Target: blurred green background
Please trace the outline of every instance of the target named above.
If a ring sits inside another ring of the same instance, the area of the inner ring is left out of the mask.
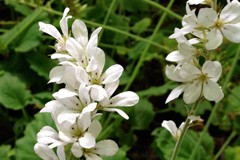
[[[52,24],[58,27],[64,8],[69,6],[72,17],[69,23],[69,27],[75,18],[79,18],[85,22],[90,32],[98,26],[104,27],[99,36],[99,46],[105,51],[107,66],[117,63],[121,64],[125,69],[118,92],[125,90],[132,90],[140,96],[140,102],[135,106],[126,110],[131,118],[127,121],[115,114],[104,114],[101,119],[104,130],[99,139],[108,138],[115,139],[121,148],[116,156],[103,160],[169,160],[176,142],[167,131],[160,127],[163,120],[173,120],[179,125],[185,118],[187,114],[186,107],[180,98],[166,105],[165,100],[170,91],[177,85],[166,78],[164,69],[167,63],[164,59],[168,53],[177,49],[177,42],[168,38],[173,32],[175,27],[181,27],[181,20],[185,12],[185,5],[186,1],[174,0],[86,0],[52,0],[48,1],[38,0],[0,0],[0,7],[0,160],[38,160],[39,158],[34,154],[33,147],[36,142],[36,134],[44,125],[54,125],[49,115],[38,113],[45,103],[53,99],[52,94],[63,86],[59,85],[47,84],[49,71],[57,65],[56,61],[50,59],[50,55],[55,52],[51,45],[54,45],[54,39],[39,31],[38,22],[41,21]],[[220,156],[222,160],[240,160],[240,141],[239,137],[240,121],[240,88],[239,83],[240,65],[237,65],[231,77],[231,81],[226,83],[225,98],[220,103],[211,125],[199,149],[196,159],[203,160],[211,160],[225,142],[230,142]],[[206,121],[195,126],[187,133],[179,155],[179,160],[187,160],[201,132],[214,104],[205,101],[200,104],[198,114]],[[223,86],[227,74],[231,68],[232,61],[237,51],[238,45],[225,41],[224,45],[216,51],[212,58],[221,61],[223,68],[223,75],[219,83]],[[222,6],[226,1],[218,1]]]

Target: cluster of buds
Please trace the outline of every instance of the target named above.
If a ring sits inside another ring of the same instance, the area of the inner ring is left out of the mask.
[[[50,58],[59,60],[59,66],[54,67],[50,72],[50,83],[65,84],[65,88],[61,89],[52,96],[56,99],[48,102],[40,112],[46,112],[50,113],[56,125],[57,131],[49,126],[44,126],[37,135],[37,143],[34,147],[36,154],[44,160],[63,160],[67,159],[65,151],[69,153],[77,158],[84,157],[88,160],[100,160],[102,156],[113,156],[118,150],[118,145],[112,140],[102,140],[97,142],[96,139],[101,132],[102,127],[97,118],[100,116],[102,111],[112,112],[116,112],[124,118],[129,119],[128,115],[117,107],[129,107],[138,103],[139,99],[138,95],[134,92],[128,91],[113,95],[119,85],[119,79],[124,69],[121,65],[117,64],[111,66],[103,73],[105,62],[105,55],[102,49],[98,47],[98,35],[101,30],[101,26],[95,30],[88,39],[88,31],[85,23],[80,20],[75,20],[72,25],[71,31],[73,35],[71,37],[68,27],[68,19],[72,17],[67,15],[70,8],[66,8],[60,21],[60,25],[63,35],[52,25],[39,22],[40,30],[54,37],[57,41],[55,48],[56,52]]]
[[[186,7],[187,14],[182,18],[182,29],[175,28],[174,34],[170,36],[171,39],[175,39],[178,43],[178,50],[170,53],[166,58],[167,61],[175,63],[177,65],[168,65],[166,68],[166,76],[171,80],[182,83],[179,86],[172,90],[165,103],[167,103],[179,97],[183,92],[183,101],[187,104],[192,104],[201,99],[218,102],[224,97],[223,91],[217,82],[222,74],[222,67],[220,62],[211,59],[215,49],[217,49],[222,44],[224,36],[228,40],[235,43],[240,43],[240,2],[237,0],[227,1],[227,5],[219,11],[218,5],[211,0],[188,0]],[[174,128],[176,131],[175,122],[173,126],[172,121],[164,121],[162,126],[169,130],[169,128]],[[191,5],[198,5],[203,4],[199,11],[192,9]],[[178,135],[179,135],[182,127],[179,128]],[[192,37],[189,39],[185,38],[187,37]]]

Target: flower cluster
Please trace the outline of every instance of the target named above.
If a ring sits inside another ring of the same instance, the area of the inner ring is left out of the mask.
[[[170,53],[166,58],[167,61],[177,63],[176,65],[168,65],[166,68],[166,76],[171,80],[182,83],[179,86],[172,90],[167,99],[166,102],[167,103],[179,97],[183,92],[183,99],[186,104],[192,104],[204,98],[210,101],[219,102],[224,96],[222,89],[217,82],[221,76],[222,72],[222,67],[220,62],[211,59],[215,49],[217,49],[222,43],[224,38],[235,43],[240,43],[240,2],[237,0],[227,1],[227,5],[221,10],[213,0],[188,0],[186,6],[186,14],[182,20],[182,28],[175,28],[174,34],[170,36],[171,39],[175,39],[178,43],[178,50]],[[172,122],[167,124],[165,120],[163,127],[167,128],[172,125]],[[191,9],[200,4],[203,4],[199,10]]]
[[[118,145],[112,140],[102,140],[96,143],[96,139],[103,128],[97,118],[103,111],[116,112],[124,118],[129,119],[128,115],[117,107],[132,106],[138,103],[139,99],[138,95],[134,92],[128,91],[113,96],[119,84],[119,79],[124,69],[121,65],[117,64],[111,66],[103,73],[105,62],[105,55],[102,49],[97,46],[98,42],[98,35],[101,30],[101,26],[95,30],[88,39],[88,31],[86,25],[81,20],[75,20],[72,25],[71,31],[74,37],[72,37],[68,28],[68,19],[72,17],[67,15],[70,9],[66,8],[60,21],[60,25],[62,34],[52,25],[39,22],[40,30],[54,37],[57,41],[54,47],[56,51],[50,58],[59,60],[59,66],[54,67],[49,74],[50,79],[49,83],[65,84],[65,88],[61,89],[52,96],[56,99],[47,103],[41,112],[50,112],[58,131],[49,126],[43,127],[37,135],[37,143],[34,147],[36,154],[44,160],[66,160],[65,150],[69,152],[77,158],[84,156],[88,160],[100,160],[102,156],[113,156],[118,150]],[[54,148],[57,148],[55,153]]]

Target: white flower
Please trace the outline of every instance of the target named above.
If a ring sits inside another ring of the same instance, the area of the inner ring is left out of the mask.
[[[80,157],[84,156],[86,159],[87,160],[101,160],[103,159],[99,156],[112,156],[116,154],[119,148],[115,141],[109,140],[103,140],[98,142],[95,144],[97,145],[92,148],[87,150],[82,148],[79,144],[75,143],[72,148],[72,152],[74,156],[79,158]]]
[[[84,114],[82,114],[78,117],[68,117],[70,121],[66,120],[63,122],[58,126],[57,125],[59,132],[59,138],[63,141],[67,143],[79,143],[80,146],[88,149],[94,147],[96,143],[95,140],[94,133],[91,133],[91,130],[88,129],[93,127],[90,125],[94,125],[95,121],[91,121],[91,117],[89,112],[88,112]],[[74,119],[75,121],[73,124],[71,119]]]
[[[72,17],[73,16],[67,16],[68,12],[69,12],[69,8],[66,8],[64,11],[62,19],[60,21],[60,25],[63,35],[63,37],[56,28],[56,27],[50,24],[42,23],[44,22],[39,22],[39,24],[40,30],[50,35],[56,39],[58,43],[55,45],[57,53],[58,52],[65,51],[65,47],[66,39],[69,38],[68,28],[68,24],[67,23],[68,19]]]
[[[176,140],[180,137],[182,130],[185,124],[183,121],[180,126],[178,127],[180,128],[177,128],[175,123],[171,120],[167,121],[165,119],[162,123],[162,127],[166,128],[172,135]]]
[[[34,149],[35,153],[41,158],[44,160],[66,160],[65,151],[64,153],[64,148],[63,146],[59,146],[57,149],[57,156],[54,152],[48,145],[37,143],[36,145],[35,143]]]
[[[166,60],[170,61],[171,62],[176,62],[180,65],[185,62],[186,62],[190,63],[194,58],[199,56],[200,54],[200,50],[197,49],[193,47],[190,43],[186,42],[183,42],[178,44],[178,50],[176,51],[174,51],[168,54],[168,57],[167,55]]]
[[[168,78],[174,81],[180,82],[184,82],[184,84],[179,86],[173,90],[172,91],[168,97],[166,101],[166,103],[167,103],[179,97],[182,92],[184,92],[183,97],[184,102],[188,104],[190,104],[196,102],[200,97],[201,99],[202,95],[208,100],[217,102],[221,100],[224,96],[222,90],[218,84],[216,83],[220,77],[222,72],[222,68],[220,63],[216,61],[206,61],[203,65],[201,70],[191,64],[187,63],[183,63],[182,67],[176,68],[175,66],[171,65],[172,66],[167,66],[166,70],[166,74]]]
[[[74,143],[72,146],[71,150],[74,156],[78,158],[84,156],[88,160],[99,160],[102,158],[98,156],[113,156],[118,150],[118,146],[114,141],[110,140],[103,140],[98,142],[97,141],[96,145],[91,148],[85,149],[78,143]],[[102,129],[101,124],[96,120],[94,120],[88,130],[95,138],[97,138]]]
[[[129,91],[125,91],[127,92],[123,92],[111,98],[110,99],[111,94],[107,95],[110,96],[106,98],[99,102],[99,104],[98,109],[110,112],[116,112],[124,118],[127,119],[129,119],[128,115],[123,111],[115,107],[127,107],[132,106],[138,103],[139,99],[139,97],[136,93]]]
[[[235,43],[239,43],[240,41],[240,35],[239,37],[240,29],[240,18],[239,20],[240,14],[240,4],[237,0],[233,0],[225,6],[219,15],[211,8],[205,8],[200,10],[199,13],[199,20],[202,25],[208,28],[210,27],[210,32],[207,32],[206,37],[208,41],[206,44],[206,48],[209,50],[215,49],[222,43],[223,37],[223,36],[227,38],[230,41]]]
[[[185,123],[186,122],[182,122],[180,126],[179,127],[178,129],[176,125],[172,120],[166,121],[168,120],[164,120],[162,123],[162,127],[163,127],[168,130],[175,139],[176,139],[177,141],[180,136],[184,127]],[[187,119],[190,119],[190,123],[188,124],[194,123],[192,122],[196,121],[202,122],[204,120],[199,117],[201,116],[197,116],[191,115],[187,117],[189,118]]]

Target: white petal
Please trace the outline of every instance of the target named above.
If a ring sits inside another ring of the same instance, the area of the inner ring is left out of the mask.
[[[64,69],[65,68],[61,66],[57,66],[57,67],[52,68],[49,74],[49,79],[51,80],[47,83],[51,83],[56,82],[57,83],[61,81],[63,75]]]
[[[178,130],[175,123],[174,122],[170,120],[168,121],[164,120],[162,123],[162,127],[166,128],[172,135],[174,138],[178,138],[176,137],[177,135],[177,130]]]
[[[95,47],[97,47],[98,39],[98,35],[102,28],[100,27],[95,30],[94,31],[91,35],[88,43],[86,49],[88,53],[88,51],[89,49]]]
[[[92,134],[96,139],[100,133],[102,129],[102,127],[99,121],[97,120],[93,120],[91,124],[88,129],[88,132]]]
[[[91,124],[91,114],[88,112],[84,113],[83,112],[77,120],[77,123],[78,129],[82,131],[82,132],[86,130]]]
[[[127,92],[123,92],[111,98],[109,102],[109,106],[132,106],[138,103],[139,100],[139,96],[135,93],[130,91],[125,91]]]
[[[88,41],[88,31],[86,26],[85,23],[80,20],[79,21],[78,19],[74,21],[72,25],[72,30],[74,38],[84,47],[86,47],[86,45]]]
[[[64,88],[62,89],[61,89],[57,92],[54,93],[53,96],[55,99],[59,99],[66,98],[70,97],[77,96],[77,93],[69,89],[65,88]]]
[[[213,8],[204,8],[200,9],[200,10],[198,14],[198,19],[201,25],[206,26],[204,27],[208,28],[214,25],[215,22],[218,16],[216,12]]]
[[[93,48],[92,47],[92,52],[95,54],[93,55],[97,63],[97,67],[98,66],[95,72],[95,74],[97,78],[101,76],[105,63],[105,54],[103,50],[97,47]]]
[[[64,146],[62,145],[60,146],[58,146],[57,149],[57,154],[59,158],[59,160],[66,160],[66,154],[65,156]]]
[[[83,108],[82,113],[84,113],[91,112],[95,110],[97,106],[97,103],[90,103],[90,104]]]
[[[67,110],[63,112],[58,115],[57,119],[59,124],[64,123],[62,122],[67,121],[71,123],[72,124],[76,122],[76,118],[81,115],[79,114],[81,113],[75,113],[69,110]]]
[[[67,60],[71,60],[73,57],[67,54],[55,53],[51,55],[51,59],[56,59]]]
[[[91,101],[89,93],[90,89],[89,87],[86,87],[86,84],[81,84],[79,88],[79,97],[81,101],[85,106],[91,103],[89,102]]]
[[[113,65],[107,69],[104,73],[101,78],[102,84],[105,84],[114,82],[119,80],[120,76],[121,76],[124,69],[123,68],[121,65],[116,64],[114,65]]]
[[[104,111],[112,112],[116,112],[125,119],[128,120],[129,118],[129,116],[123,111],[119,109],[115,108],[103,108]]]
[[[101,140],[103,141],[99,141],[96,145],[95,149],[92,151],[95,153],[102,156],[112,156],[116,154],[119,148],[116,142],[115,142],[111,140]]]
[[[201,72],[198,68],[193,65],[189,63],[184,63],[181,68],[180,71],[180,75],[182,79],[183,80],[187,82],[191,81],[197,78],[201,73]]]
[[[240,43],[240,35],[239,37],[240,29],[240,23],[236,23],[238,24],[224,24],[223,28],[221,29],[223,33],[224,36],[230,41],[236,43]]]
[[[170,53],[169,53],[167,57],[166,56],[166,60],[172,62],[176,62],[180,61],[184,59],[184,56],[183,55],[178,52],[180,51],[174,51]]]
[[[85,154],[86,160],[102,160],[102,158],[95,154],[89,153],[87,154]]]
[[[84,136],[80,138],[79,137],[79,142],[82,147],[88,149],[93,148],[96,144],[95,138],[91,133],[85,132]]]
[[[62,19],[60,21],[60,26],[63,33],[65,37],[68,37],[68,23],[67,22],[69,18],[72,18],[72,16],[67,16],[68,13],[70,9],[69,8],[65,8]]]
[[[66,45],[66,49],[70,55],[74,58],[79,62],[82,63],[82,56],[84,53],[84,51],[80,44],[73,38],[69,38],[68,40],[67,38]]]
[[[218,81],[222,73],[222,68],[221,64],[217,61],[207,61],[203,64],[202,69],[203,73],[207,74],[209,78],[212,78],[210,79],[216,82]]]
[[[91,98],[95,101],[100,101],[107,97],[107,94],[104,88],[101,87],[103,86],[96,85],[92,85],[90,91]]]
[[[83,149],[82,148],[78,142],[76,142],[72,145],[71,150],[71,151],[75,157],[79,158],[82,157],[83,153]]]
[[[172,90],[167,99],[165,103],[167,103],[179,97],[184,90],[185,85],[180,85],[182,86],[179,86]]]
[[[215,49],[220,46],[223,40],[223,38],[222,33],[217,29],[215,28],[213,29],[209,32],[207,32],[206,37],[206,38],[208,41],[205,46],[207,50],[211,50]]]
[[[114,92],[115,92],[119,85],[119,81],[115,81],[117,82],[109,83],[105,84],[104,89],[106,90],[108,97],[111,97]]]
[[[51,149],[46,145],[37,143],[37,144],[34,145],[34,150],[37,155],[44,160],[58,160],[58,158],[52,149]]]
[[[62,37],[58,30],[57,31],[56,27],[50,24],[42,23],[44,22],[40,22],[38,23],[40,28],[39,29],[39,30],[44,32],[50,35],[55,38],[55,39],[60,40]]]
[[[189,123],[195,122],[193,121],[203,122],[203,119],[199,116],[189,115],[191,116],[186,117],[192,121]]]
[[[217,83],[211,80],[208,80],[208,81],[204,83],[203,90],[203,94],[206,99],[210,101],[212,101],[219,102],[224,96],[224,95],[221,88],[220,87]]]
[[[90,84],[91,80],[90,81],[90,77],[87,73],[82,67],[78,67],[77,70],[76,76],[77,78],[81,83]]]
[[[97,59],[96,61],[95,57],[91,57],[89,63],[88,61],[88,65],[86,69],[87,72],[92,72],[96,70],[98,66]]]
[[[181,42],[178,46],[179,51],[182,56],[187,57],[192,57],[193,56],[195,52],[195,48],[190,44],[187,42],[183,42],[182,44]]]
[[[188,0],[187,3],[191,5],[197,5],[202,3],[206,0]]]
[[[166,74],[167,78],[168,78],[173,81],[182,82],[183,80],[180,76],[180,72],[178,71],[180,71],[176,66],[172,65],[167,65],[166,68]]]
[[[183,97],[185,103],[187,104],[191,104],[197,101],[200,97],[202,90],[202,85],[203,85],[201,81],[197,80],[193,81],[192,83],[190,83],[185,87]]]
[[[224,21],[224,22],[228,22],[232,21],[237,18],[240,14],[240,3],[236,0],[234,0],[232,1],[225,6],[221,12],[220,17],[220,19]]]

